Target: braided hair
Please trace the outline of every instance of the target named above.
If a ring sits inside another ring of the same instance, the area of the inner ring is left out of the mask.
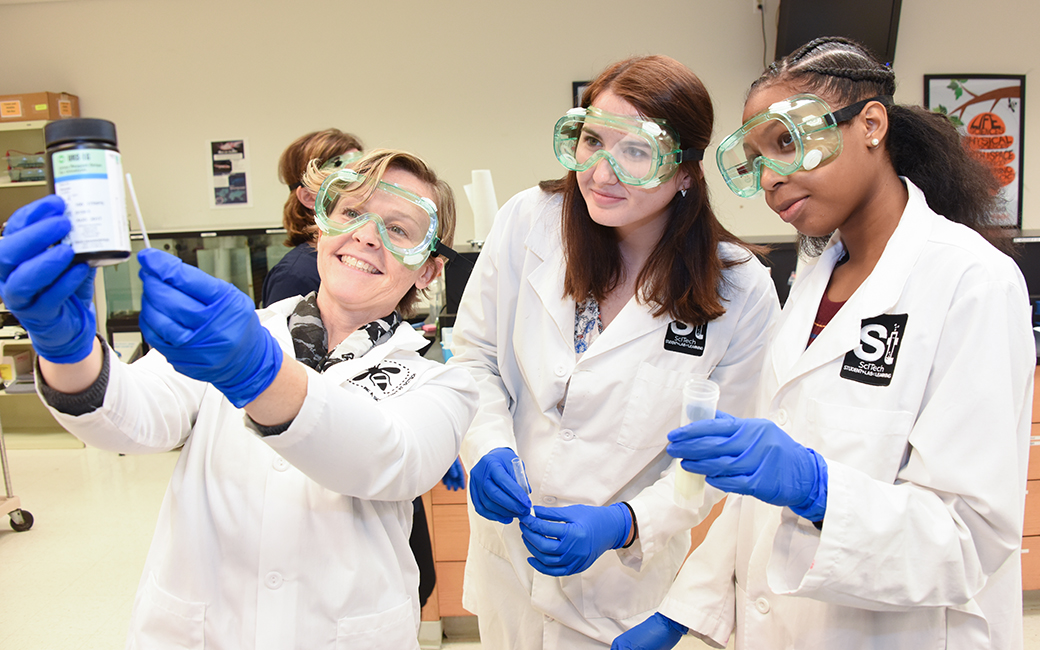
[[[1011,240],[1006,231],[995,225],[992,217],[999,207],[997,195],[1000,185],[989,169],[963,147],[960,134],[944,115],[926,110],[922,107],[894,104],[887,107],[889,126],[885,144],[890,161],[898,175],[907,177],[923,192],[930,208],[950,220],[967,226],[977,231],[998,248],[1007,252],[1011,250]],[[752,84],[750,91],[780,83],[789,83],[804,91],[825,97],[839,108],[869,97],[894,94],[896,86],[894,71],[879,62],[862,44],[843,37],[820,37],[808,43],[789,55],[771,64],[759,79]],[[811,242],[803,242],[803,248],[814,249]]]

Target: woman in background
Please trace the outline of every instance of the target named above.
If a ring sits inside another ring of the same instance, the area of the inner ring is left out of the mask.
[[[288,233],[284,244],[292,249],[268,271],[263,283],[261,305],[268,306],[286,297],[304,295],[317,290],[319,282],[316,246],[318,232],[314,218],[315,192],[303,186],[303,178],[309,162],[316,159],[332,171],[360,158],[363,152],[363,145],[357,136],[331,128],[302,135],[286,148],[280,156],[278,167],[279,180],[288,186],[290,193],[283,208],[283,226]]]
[[[499,211],[465,291],[454,328],[452,363],[470,369],[481,389],[480,411],[464,440],[462,456],[470,471],[471,531],[463,598],[464,607],[477,614],[484,648],[550,649],[605,648],[617,634],[654,613],[690,548],[690,529],[705,517],[721,494],[710,488],[689,508],[675,506],[666,434],[680,422],[682,384],[690,378],[710,378],[720,385],[722,407],[745,413],[755,388],[770,326],[779,310],[774,286],[763,264],[719,223],[711,207],[700,160],[712,133],[713,109],[706,88],[688,68],[665,56],[626,59],[607,68],[588,88],[579,107],[556,123],[555,150],[568,175],[516,195]],[[533,493],[529,496],[514,477],[513,460],[524,460]]]

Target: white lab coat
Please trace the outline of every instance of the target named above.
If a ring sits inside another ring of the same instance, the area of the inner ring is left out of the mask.
[[[414,498],[435,486],[456,457],[461,437],[475,410],[476,391],[468,374],[419,357],[416,352],[425,341],[405,323],[385,342],[359,358],[337,364],[321,375],[308,369],[307,396],[298,416],[284,433],[263,438],[214,386],[179,375],[156,350],[131,366],[113,361],[103,407],[77,418],[51,410],[60,423],[87,444],[112,451],[132,453],[160,452],[184,445],[163,502],[133,610],[128,648],[285,649],[418,648],[418,570],[408,544]],[[291,356],[293,348],[286,321],[299,298],[294,296],[260,312],[261,321]],[[374,366],[391,369],[376,377],[365,375]]]
[[[930,211],[919,189],[907,181],[910,202],[874,271],[806,350],[810,329],[833,268],[843,249],[837,235],[817,263],[799,276],[778,324],[763,382],[762,413],[827,460],[830,476],[823,532],[789,511],[746,497],[731,496],[703,545],[692,554],[660,611],[721,645],[736,631],[737,649],[920,650],[926,648],[1015,650],[1022,647],[1020,554],[1035,355],[1026,285],[1016,265],[973,232]],[[887,334],[862,322],[881,315],[907,315],[896,351],[885,346]],[[859,372],[879,367],[891,372],[891,385],[867,385]],[[848,370],[842,375],[848,356],[857,370]],[[894,366],[884,359],[894,351]]]
[[[702,508],[680,509],[673,502],[672,460],[664,451],[667,433],[679,425],[682,385],[688,378],[710,378],[721,386],[720,409],[739,414],[750,414],[770,328],[779,311],[775,288],[764,266],[740,247],[721,245],[719,254],[749,260],[726,271],[726,314],[706,326],[702,355],[664,349],[669,332],[685,333],[687,344],[698,335],[666,316],[656,318],[633,298],[578,360],[574,348],[575,301],[565,297],[560,198],[533,188],[514,196],[499,212],[463,296],[453,334],[454,357],[449,363],[464,366],[476,377],[482,398],[479,412],[463,441],[462,460],[470,469],[486,453],[498,447],[511,447],[525,462],[535,505],[606,505],[626,500],[635,511],[640,539],[630,548],[606,553],[581,575],[558,578],[532,572],[516,521],[507,526],[477,516],[470,503],[470,544],[463,598],[464,607],[480,616],[482,625],[519,620],[521,608],[535,608],[537,624],[549,619],[608,646],[615,635],[651,614],[662,599],[689,549],[689,532],[722,496],[709,487]],[[503,584],[487,561],[512,564],[512,584]],[[527,631],[551,648],[554,634]],[[538,647],[510,637],[512,647]],[[563,414],[556,407],[567,394]],[[527,638],[516,630],[504,636]],[[573,638],[562,646],[577,647]]]

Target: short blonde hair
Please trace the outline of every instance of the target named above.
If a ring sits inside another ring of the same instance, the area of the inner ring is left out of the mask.
[[[359,160],[347,166],[366,177],[365,184],[370,186],[365,195],[370,194],[389,169],[401,170],[410,174],[433,189],[434,196],[428,198],[432,200],[436,207],[438,224],[437,236],[442,245],[450,248],[453,244],[456,224],[456,211],[454,194],[450,186],[438,177],[431,167],[422,159],[415,155],[404,151],[385,149],[378,149],[372,151]],[[317,194],[323,182],[337,170],[321,170],[322,161],[312,160],[309,164],[301,182],[309,190]],[[398,303],[397,310],[405,317],[411,316],[420,296],[420,290],[413,286]],[[423,289],[422,296],[427,295],[427,290]]]

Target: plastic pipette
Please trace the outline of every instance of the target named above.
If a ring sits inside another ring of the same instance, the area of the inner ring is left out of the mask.
[[[150,248],[150,242],[145,227],[134,187],[130,173],[126,173],[126,180],[142,235],[144,244],[146,248]]]

